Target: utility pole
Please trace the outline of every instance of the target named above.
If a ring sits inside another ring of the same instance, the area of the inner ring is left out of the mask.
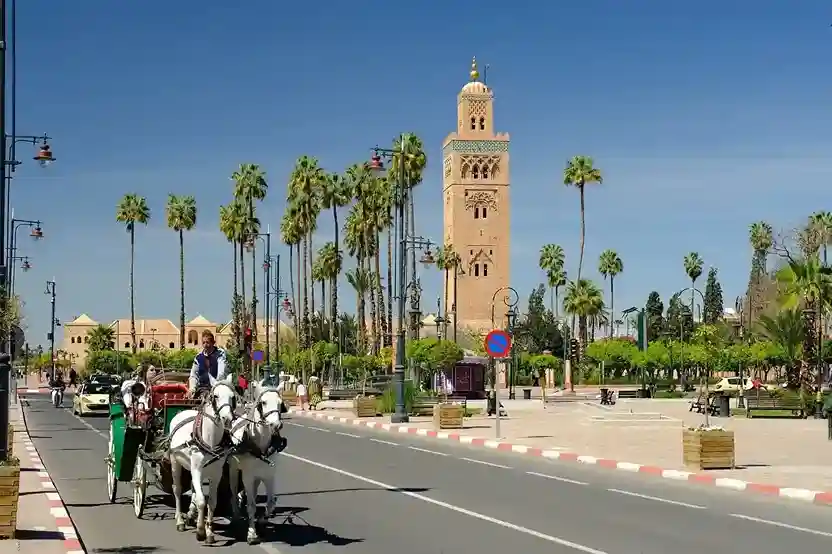
[[[53,277],[53,280],[47,282],[45,294],[50,295],[51,309],[51,319],[50,330],[48,337],[50,344],[51,370],[51,380],[55,379],[56,366],[55,349],[55,337],[56,315],[56,283]]]
[[[6,177],[7,168],[6,151],[6,60],[7,42],[6,29],[7,25],[6,16],[7,11],[6,0],[0,0],[0,311],[5,316],[8,310],[10,300],[7,287],[7,261],[5,257],[6,250],[7,208],[6,203],[8,183]],[[6,328],[6,320],[0,326],[0,461],[6,461],[8,457],[8,442],[10,378],[11,369],[6,337],[10,330]]]

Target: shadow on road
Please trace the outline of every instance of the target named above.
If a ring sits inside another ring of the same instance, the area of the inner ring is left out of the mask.
[[[129,546],[124,546],[112,548],[98,548],[91,550],[92,553],[99,554],[144,554],[169,550],[168,548],[157,546],[142,546],[133,545]]]
[[[19,529],[15,531],[15,539],[20,540],[64,540],[64,533],[59,531],[37,530],[29,530]]]

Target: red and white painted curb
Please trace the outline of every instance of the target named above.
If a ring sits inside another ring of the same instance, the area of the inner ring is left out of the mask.
[[[678,481],[682,481],[728,489],[763,494],[823,505],[832,505],[832,492],[817,491],[798,488],[780,487],[775,485],[750,482],[731,478],[722,478],[704,473],[697,473],[627,462],[553,450],[549,450],[453,433],[444,432],[415,427],[328,415],[322,412],[290,409],[291,413],[299,416],[358,426],[395,433],[410,434],[513,453],[596,466],[634,473],[640,473]]]
[[[63,501],[48,473],[35,447],[27,433],[23,441],[24,447],[37,473],[41,486],[45,492],[50,508],[51,515],[55,518],[58,532],[63,535],[63,541],[67,554],[86,554],[77,534],[76,530]]]

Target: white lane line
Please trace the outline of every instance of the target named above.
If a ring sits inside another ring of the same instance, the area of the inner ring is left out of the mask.
[[[562,477],[535,472],[529,471],[528,470],[527,474],[544,478],[564,482],[579,485],[588,485],[588,483]]]
[[[354,438],[362,438],[361,435],[354,434],[343,432],[335,432],[335,434],[342,436],[344,436]]]
[[[505,521],[417,493],[405,490],[398,487],[305,458],[284,451],[280,455],[285,457],[360,481],[368,484],[404,495],[448,510],[511,530],[531,536],[587,554],[608,554],[607,552],[547,534],[516,524]]]
[[[461,458],[461,460],[473,463],[475,463],[497,468],[508,469],[512,469],[511,467],[481,460],[464,457]]]
[[[788,529],[795,531],[828,537],[832,537],[832,533],[813,529],[796,526],[780,522],[768,520],[741,514],[731,513],[730,516],[733,517],[759,523],[778,527]]]
[[[371,438],[368,440],[378,443],[393,446],[399,446],[399,443],[397,443],[380,439],[375,438]]]
[[[333,432],[329,429],[311,426],[307,426],[308,429],[317,431],[322,432],[327,432],[325,433]]]
[[[409,446],[408,448],[415,451],[431,454],[441,456],[448,456],[448,454],[441,452],[426,449],[413,446]]]
[[[706,509],[706,507],[668,499],[622,490],[609,488],[608,491],[620,494],[644,499],[654,501],[680,506],[696,509]]]

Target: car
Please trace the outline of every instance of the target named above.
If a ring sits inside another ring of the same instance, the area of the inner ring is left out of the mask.
[[[745,378],[743,383],[738,377],[726,377],[719,381],[713,388],[714,391],[719,392],[725,392],[734,393],[739,392],[741,388],[745,390],[749,390],[754,388],[754,379],[750,378]],[[767,384],[762,385],[767,391],[777,387]]]
[[[72,411],[74,415],[83,416],[91,414],[109,414],[110,395],[113,389],[110,383],[84,382],[74,396]]]

